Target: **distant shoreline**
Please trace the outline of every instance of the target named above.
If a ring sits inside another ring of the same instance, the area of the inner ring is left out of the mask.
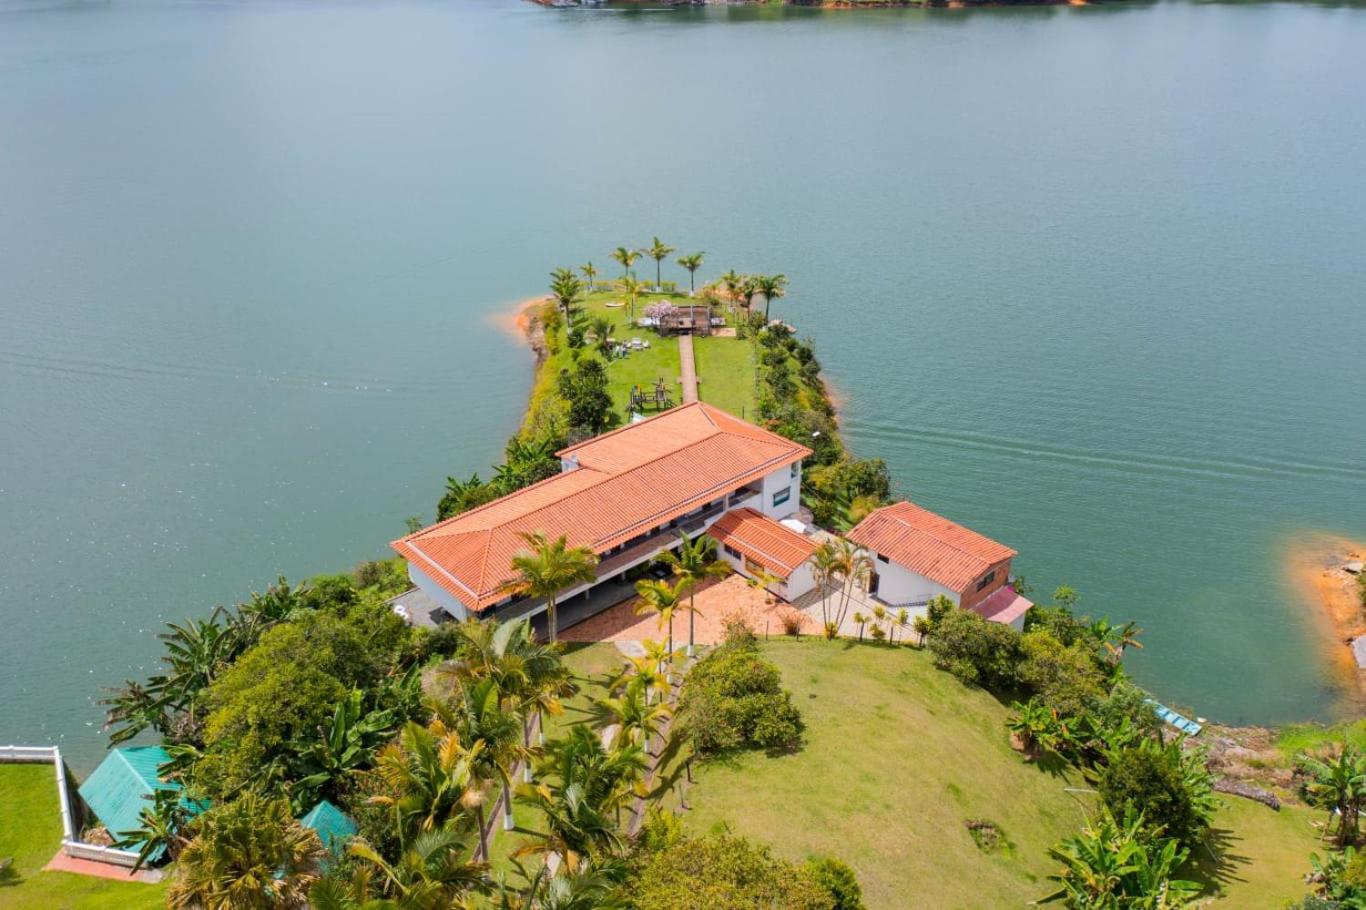
[[[799,8],[831,10],[921,9],[939,9],[996,8],[1015,6],[1089,6],[1104,0],[778,0],[777,4],[770,0],[613,0],[621,4],[648,5],[653,8],[668,7],[684,8],[698,6],[781,6]],[[592,8],[603,4],[578,0],[530,0],[534,3],[549,8]]]

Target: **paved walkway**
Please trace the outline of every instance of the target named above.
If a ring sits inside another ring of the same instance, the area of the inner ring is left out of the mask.
[[[680,334],[678,338],[681,368],[682,398],[683,403],[698,402],[697,380],[692,336],[687,334]]]

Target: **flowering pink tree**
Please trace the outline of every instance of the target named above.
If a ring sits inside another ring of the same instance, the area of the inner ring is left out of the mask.
[[[656,321],[656,325],[675,314],[676,310],[675,306],[668,302],[661,301],[652,304],[646,307],[644,312],[646,316]]]

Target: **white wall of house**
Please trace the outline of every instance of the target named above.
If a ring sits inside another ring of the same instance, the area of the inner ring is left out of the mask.
[[[767,590],[786,601],[791,601],[811,591],[815,586],[814,575],[809,561],[796,568],[786,581],[767,586]],[[718,556],[740,575],[747,578],[755,577],[745,566],[743,558],[738,558],[727,552],[724,547],[718,547]]]
[[[408,574],[411,582],[454,617],[459,620],[465,620],[469,614],[465,605],[449,593],[432,578],[410,561],[408,567]]]
[[[945,595],[957,605],[960,599],[958,593],[950,590],[925,577],[891,561],[884,562],[872,556],[873,567],[880,578],[876,596],[885,602],[894,606],[913,603],[925,602],[937,595]]]
[[[801,467],[798,463],[790,467],[786,466],[765,476],[762,481],[761,492],[762,502],[758,509],[764,514],[776,520],[796,515],[800,505]],[[782,502],[775,502],[775,498],[781,498]],[[784,489],[788,493],[783,497]]]

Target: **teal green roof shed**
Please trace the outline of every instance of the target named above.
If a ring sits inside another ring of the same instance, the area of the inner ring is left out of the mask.
[[[299,820],[302,825],[316,831],[325,848],[331,851],[342,848],[347,840],[358,834],[358,827],[355,822],[339,809],[324,798]]]
[[[79,788],[80,797],[115,839],[127,832],[140,829],[140,811],[149,806],[156,790],[180,791],[179,783],[161,779],[158,767],[170,761],[169,755],[161,746],[119,747],[109,753],[101,764]],[[193,813],[202,807],[187,803]]]

